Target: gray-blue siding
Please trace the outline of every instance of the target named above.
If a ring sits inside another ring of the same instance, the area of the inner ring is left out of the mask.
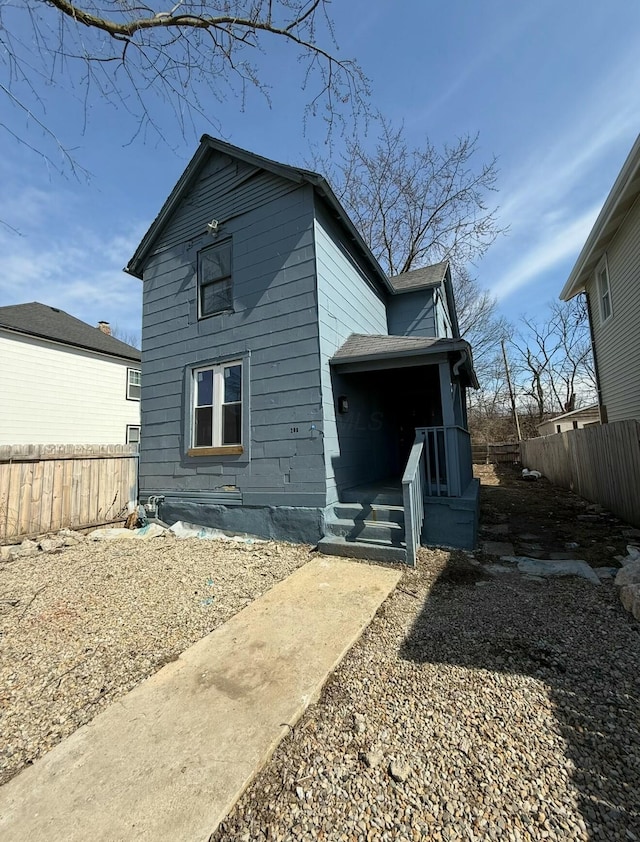
[[[396,295],[389,299],[387,311],[388,315],[389,333],[393,335],[431,337],[438,336],[434,303],[434,290],[430,288]]]
[[[326,484],[323,458],[321,385],[318,358],[319,350],[312,190],[216,154],[172,218],[144,269],[142,424],[143,428],[140,458],[140,494],[184,491],[201,496],[238,488],[246,504],[324,506]],[[189,370],[196,364],[236,358],[248,359],[248,404],[251,432],[242,456],[189,457]],[[196,261],[198,250],[211,242],[205,226],[214,218],[221,222],[221,237],[232,236],[233,247],[234,312],[197,320]]]
[[[358,481],[368,481],[367,470],[371,468],[371,461],[363,458],[362,448],[363,430],[354,430],[354,418],[368,419],[375,410],[375,396],[365,399],[362,407],[352,406],[348,417],[337,417],[334,391],[329,360],[352,333],[383,335],[387,334],[387,322],[386,297],[379,290],[355,249],[348,246],[344,235],[320,202],[316,201],[315,235],[317,263],[318,313],[324,430],[324,451],[326,474],[327,504],[337,501],[339,488],[351,483],[348,477],[357,477]],[[361,420],[366,426],[370,420]]]

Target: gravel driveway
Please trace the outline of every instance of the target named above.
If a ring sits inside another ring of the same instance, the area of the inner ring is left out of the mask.
[[[333,675],[319,702],[311,707],[209,842],[280,840],[327,840],[331,842],[446,840],[640,840],[640,625],[622,609],[610,580],[598,587],[578,578],[539,581],[516,574],[488,575],[482,555],[422,550],[417,572],[408,571],[361,639]],[[484,514],[505,523],[507,511],[515,520],[527,511],[532,493],[544,497],[544,488],[521,488],[502,486],[493,502],[484,491]],[[600,530],[604,564],[608,563],[621,537],[608,520]],[[584,502],[556,489],[569,510],[584,511]],[[556,524],[557,506],[546,505],[548,532],[571,524]],[[589,537],[589,552],[596,553],[597,538]]]
[[[164,538],[97,543],[85,542],[58,552],[16,559],[0,565],[0,784],[97,714],[100,709],[122,695],[308,560],[310,547],[270,543],[238,545],[205,540]]]

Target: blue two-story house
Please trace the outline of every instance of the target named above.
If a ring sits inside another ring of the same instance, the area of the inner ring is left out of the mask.
[[[477,386],[469,344],[460,338],[448,263],[441,263],[391,278],[386,276],[325,180],[313,172],[278,163],[206,136],[125,269],[143,282],[142,377],[142,429],[140,453],[140,499],[159,498],[159,517],[285,540],[318,543],[321,550],[365,557],[406,559],[413,563],[418,542],[473,547],[476,537],[478,486],[473,479],[465,400],[466,388]]]

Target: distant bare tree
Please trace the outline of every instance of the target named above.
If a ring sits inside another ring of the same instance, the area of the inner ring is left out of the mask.
[[[495,189],[497,170],[495,157],[487,163],[476,164],[477,136],[465,136],[439,150],[427,138],[419,148],[410,148],[402,127],[396,130],[386,118],[378,116],[379,134],[374,150],[368,151],[365,138],[345,138],[345,153],[339,160],[316,155],[311,164],[325,173],[354,222],[385,270],[392,276],[447,258],[457,271],[466,270],[468,264],[482,256],[501,230],[496,221],[496,208],[488,208],[488,197]]]
[[[521,316],[521,327],[517,335],[512,341],[517,354],[516,363],[521,396],[540,422],[547,414],[573,411],[579,402],[595,400],[596,387],[587,311],[583,295],[566,302],[553,302],[549,305],[547,319],[538,320]]]
[[[140,336],[140,332],[138,331],[122,328],[116,323],[111,328],[111,336],[121,341],[138,349],[141,347]]]
[[[479,443],[516,440],[517,436],[509,401],[509,396],[503,361],[501,355],[495,355],[485,361],[483,368],[483,376],[480,390],[468,392],[468,414],[469,428],[474,442]]]
[[[46,109],[47,88],[58,83],[83,107],[86,120],[93,100],[106,100],[134,116],[135,134],[151,132],[163,139],[167,127],[158,120],[154,106],[160,101],[172,108],[171,124],[179,126],[184,135],[194,127],[194,120],[215,124],[213,102],[221,102],[231,95],[243,97],[252,86],[269,98],[270,79],[255,61],[257,54],[290,45],[303,61],[300,84],[310,92],[307,113],[320,113],[330,128],[341,119],[345,106],[357,114],[366,108],[367,82],[358,66],[353,60],[338,58],[328,0],[179,0],[165,4],[157,0],[142,5],[132,0],[88,0],[78,3],[67,0],[27,0],[23,3],[0,3],[0,61],[5,67],[4,80],[0,80],[0,94],[4,94],[5,106],[0,126],[16,140],[51,162],[55,155],[59,167],[75,166],[73,155],[48,124]],[[25,126],[41,130],[42,144],[26,131]]]

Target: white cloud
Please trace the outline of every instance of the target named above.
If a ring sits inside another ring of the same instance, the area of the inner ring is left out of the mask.
[[[548,134],[532,137],[533,151],[510,171],[500,191],[507,198],[500,208],[500,223],[509,227],[509,236],[494,247],[491,254],[492,264],[503,267],[490,289],[500,300],[577,256],[587,237],[609,189],[638,130],[637,113],[640,70],[634,58],[624,57],[595,90],[586,91],[583,100],[557,121],[551,143]],[[565,278],[559,277],[558,292]]]
[[[65,219],[57,219],[55,204],[50,194],[27,186],[13,197],[15,208],[19,210],[26,230],[22,236],[0,228],[0,306],[36,301],[58,307],[91,324],[96,324],[101,318],[116,324],[130,332],[140,332],[142,284],[121,270],[133,253],[144,232],[144,225],[131,225],[126,233],[120,231],[104,234],[95,228],[96,220],[89,218],[86,225],[67,227]]]
[[[509,267],[505,275],[496,282],[492,289],[492,293],[501,299],[570,258],[579,251],[587,237],[600,209],[600,203],[592,206],[580,216],[568,222],[560,222],[552,227],[545,227],[542,238],[515,263]]]

